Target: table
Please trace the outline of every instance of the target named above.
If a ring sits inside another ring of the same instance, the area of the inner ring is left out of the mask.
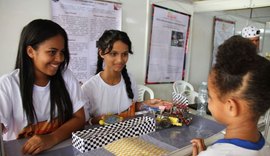
[[[158,146],[166,149],[172,152],[168,155],[179,155],[180,152],[183,156],[191,153],[191,147],[190,140],[198,137],[206,139],[206,144],[209,144],[219,138],[222,138],[223,136],[221,132],[225,127],[223,125],[219,124],[212,120],[198,116],[192,115],[193,118],[192,123],[188,126],[177,127],[173,127],[165,129],[158,130],[155,132],[140,136],[140,138],[144,140],[152,143]],[[78,150],[73,147],[71,143],[71,139],[67,139],[67,140],[57,145],[49,151],[45,151],[39,155],[46,156],[52,155],[55,156],[61,155],[70,156],[80,156],[93,155],[112,156],[113,154],[109,152],[102,148],[101,148],[84,153],[80,153]],[[26,140],[22,139],[20,140],[16,140],[4,142],[5,150],[7,156],[14,156],[14,155],[18,156],[22,155],[20,151],[22,146]]]

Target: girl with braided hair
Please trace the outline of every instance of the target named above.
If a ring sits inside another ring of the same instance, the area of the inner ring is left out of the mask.
[[[128,108],[133,108],[131,115],[135,113],[134,106],[138,111],[143,103],[137,101],[137,90],[136,83],[132,76],[128,73],[126,68],[126,64],[128,60],[129,54],[133,54],[132,49],[131,51],[132,44],[128,36],[125,32],[116,30],[106,30],[97,42],[98,53],[98,57],[96,75],[92,77],[86,82],[82,86],[82,90],[85,98],[87,102],[85,106],[85,112],[90,112],[86,115],[91,115],[90,122],[96,124],[100,120],[102,115],[111,114],[122,114],[131,109]],[[164,104],[164,101],[157,99],[144,100],[144,104],[151,106],[157,107]]]

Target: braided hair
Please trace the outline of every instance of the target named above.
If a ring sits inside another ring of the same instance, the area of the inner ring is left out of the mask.
[[[103,71],[103,59],[99,54],[100,51],[101,53],[101,55],[105,55],[111,52],[112,49],[114,44],[116,41],[120,41],[128,45],[128,50],[130,54],[134,54],[133,53],[131,49],[132,44],[128,36],[125,32],[117,30],[106,30],[102,35],[97,42],[98,53],[97,66],[96,74],[97,74],[102,71]],[[132,99],[134,98],[134,94],[131,88],[131,83],[130,78],[127,72],[126,65],[125,65],[121,72],[125,82],[126,86],[126,90],[129,98]]]

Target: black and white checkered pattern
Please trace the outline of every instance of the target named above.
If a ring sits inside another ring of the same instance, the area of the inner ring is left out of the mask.
[[[174,92],[172,92],[172,96],[173,104],[177,105],[178,104],[183,104],[188,105],[188,101],[187,97],[184,96],[184,95]]]
[[[139,117],[124,121],[124,122],[117,123],[91,129],[79,131],[72,133],[72,142],[73,146],[81,152],[83,153],[94,149],[99,148],[112,142],[119,139],[129,137],[138,136],[149,133],[155,131],[155,119],[152,118],[147,116],[142,116],[144,117]]]

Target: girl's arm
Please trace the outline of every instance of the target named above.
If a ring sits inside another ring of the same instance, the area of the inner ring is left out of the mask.
[[[23,146],[22,150],[23,154],[36,154],[48,149],[59,143],[68,138],[71,137],[72,132],[82,129],[84,125],[85,121],[85,116],[83,107],[73,114],[73,117],[61,126],[55,131],[49,134],[45,135],[35,135],[28,140]]]
[[[146,105],[150,107],[154,107],[158,108],[160,106],[165,106],[167,108],[168,106],[168,108],[172,107],[173,104],[170,102],[159,99],[155,99],[157,98],[153,99],[146,100],[142,102],[137,102],[136,105],[136,111],[141,111],[144,104],[145,105]]]

